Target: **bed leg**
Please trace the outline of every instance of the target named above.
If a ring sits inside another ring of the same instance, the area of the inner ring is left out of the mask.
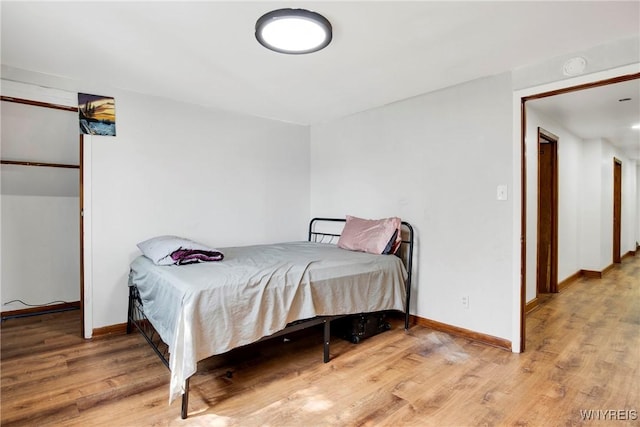
[[[183,395],[182,395],[181,416],[182,419],[186,419],[188,415],[188,407],[189,385],[189,379],[188,377],[185,381],[185,391]]]
[[[330,340],[330,322],[332,322],[328,319],[325,319],[324,324],[324,352],[323,359],[324,363],[325,363],[329,362],[330,358],[329,352]]]
[[[132,321],[134,306],[134,291],[132,286],[130,286],[129,289],[128,313],[126,332],[129,335],[132,331]]]

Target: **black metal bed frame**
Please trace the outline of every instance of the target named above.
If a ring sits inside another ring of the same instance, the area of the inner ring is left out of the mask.
[[[129,290],[128,319],[126,331],[129,335],[135,327],[143,336],[167,368],[170,369],[169,358],[169,347],[162,339],[146,317],[137,287],[130,283]],[[280,331],[255,342],[259,342],[287,334],[321,324],[323,325],[323,362],[327,363],[330,359],[330,348],[331,322],[346,315],[337,315],[335,316],[319,316],[314,318],[293,322]],[[408,234],[407,238],[402,238],[401,248],[396,255],[403,259],[408,276],[406,281],[405,322],[404,329],[409,330],[410,317],[409,310],[410,304],[414,234],[413,228],[408,222],[402,221],[403,230]],[[328,218],[316,217],[309,222],[308,241],[322,243],[335,243],[341,234],[316,231],[315,226],[316,222],[345,222],[345,219],[337,218]],[[188,415],[189,377],[185,381],[181,405],[181,418],[186,419]]]

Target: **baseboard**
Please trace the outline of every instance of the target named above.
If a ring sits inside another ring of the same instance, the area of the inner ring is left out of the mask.
[[[590,270],[584,270],[584,269],[580,271],[583,278],[584,277],[590,279],[601,279],[604,272],[600,271]]]
[[[512,351],[511,341],[459,327],[412,315],[409,318],[412,324],[417,324],[432,329],[458,336],[478,342],[503,349],[508,351]],[[115,335],[122,335],[126,334],[127,323],[123,323],[94,329],[93,328],[92,339],[100,339]]]
[[[117,324],[104,327],[98,328],[93,329],[92,334],[92,339],[99,339],[104,338],[115,335],[122,335],[126,334],[127,323],[123,323],[121,324]]]
[[[0,313],[3,320],[7,318],[31,316],[53,312],[73,310],[81,308],[80,301],[76,301],[72,302],[68,302],[56,304],[47,305],[35,307],[30,307],[23,309],[4,311]]]
[[[410,315],[411,322],[418,325],[457,336],[474,341],[500,348],[508,351],[512,351],[512,345],[511,341],[459,327],[447,324],[413,315]]]
[[[629,251],[621,257],[621,260],[623,260],[628,257],[634,257],[636,254],[636,250],[631,250]]]
[[[535,298],[530,301],[526,303],[525,308],[525,313],[529,313],[539,306],[539,302],[537,298]]]
[[[586,278],[593,279],[601,279],[605,274],[614,269],[616,264],[611,263],[613,264],[611,264],[601,271],[591,270],[580,270],[580,272],[581,276]]]
[[[577,271],[577,272],[558,283],[557,287],[558,291],[559,292],[575,282],[576,281],[583,276],[582,271]]]

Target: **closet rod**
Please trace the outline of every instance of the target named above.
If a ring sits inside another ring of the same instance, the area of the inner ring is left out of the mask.
[[[29,105],[49,108],[67,111],[74,112],[78,112],[78,108],[76,107],[62,105],[25,99],[6,96],[0,96],[0,100],[3,101]]]
[[[0,160],[0,164],[18,165],[23,166],[32,166],[45,167],[64,168],[79,169],[80,167],[79,165],[65,164],[52,163],[38,162],[20,161],[4,160]]]

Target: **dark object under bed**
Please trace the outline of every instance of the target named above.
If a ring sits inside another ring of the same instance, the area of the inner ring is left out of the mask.
[[[373,313],[365,313],[345,316],[332,322],[332,333],[352,343],[357,344],[363,340],[391,329],[391,325],[388,320],[387,312],[377,312]]]

